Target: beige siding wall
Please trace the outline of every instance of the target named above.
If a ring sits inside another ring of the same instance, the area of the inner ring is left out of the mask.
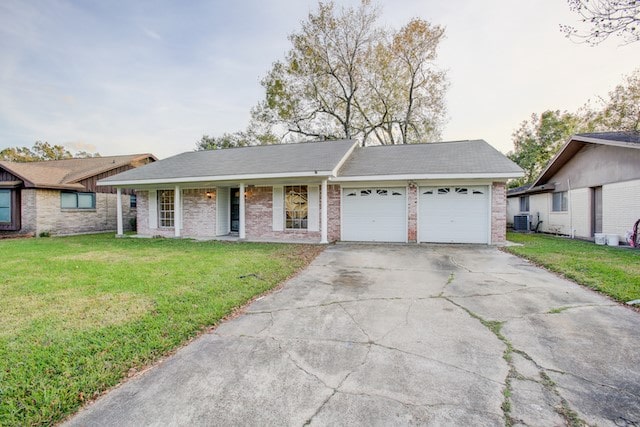
[[[547,181],[555,184],[556,191],[564,191],[570,188],[574,189],[601,186],[607,184],[640,179],[640,149],[634,149],[594,144],[588,144],[570,159],[561,170]]]
[[[623,182],[603,186],[603,233],[610,234],[617,234],[622,242],[626,232],[631,230],[634,224],[640,217],[640,180],[634,180],[632,181]]]

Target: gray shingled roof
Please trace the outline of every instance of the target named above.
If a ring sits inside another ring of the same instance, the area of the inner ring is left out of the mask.
[[[576,134],[575,137],[582,137],[594,139],[598,139],[607,141],[611,141],[640,144],[640,132],[634,131],[614,131],[612,132],[600,132],[588,133]]]
[[[338,173],[340,177],[388,175],[435,174],[462,174],[521,173],[522,169],[483,140],[399,145],[392,145],[357,148]]]
[[[280,174],[286,173],[295,174],[321,172],[329,172],[336,168],[355,143],[351,140],[331,141],[244,147],[217,150],[186,152],[137,169],[127,171],[112,177],[104,179],[101,183],[150,180],[232,176]]]

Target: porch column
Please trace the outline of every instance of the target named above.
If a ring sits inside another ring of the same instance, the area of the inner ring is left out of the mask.
[[[320,243],[324,244],[328,243],[328,215],[327,184],[327,179],[322,180],[321,189],[321,241]]]
[[[122,193],[121,188],[117,188],[117,236],[123,236],[123,216],[122,197]]]
[[[245,184],[240,182],[239,191],[239,239],[246,239],[245,226]]]
[[[174,191],[174,234],[176,238],[181,236],[181,232],[180,228],[182,220],[181,201],[181,191],[180,187],[176,185]]]

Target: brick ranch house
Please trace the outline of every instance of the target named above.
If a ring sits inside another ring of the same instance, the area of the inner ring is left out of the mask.
[[[39,235],[43,233],[58,235],[108,231],[116,230],[116,215],[118,203],[125,222],[123,226],[129,226],[129,219],[136,217],[135,193],[130,190],[120,192],[118,201],[115,188],[108,186],[97,187],[97,181],[137,167],[145,165],[156,160],[152,154],[136,154],[130,155],[84,158],[21,163],[0,160],[0,237],[15,235]]]
[[[118,192],[134,188],[138,196],[138,234],[142,236],[209,238],[226,238],[230,236],[253,241],[299,241],[319,243],[338,241],[422,242],[501,244],[505,241],[506,213],[505,183],[508,179],[523,176],[522,170],[483,140],[387,146],[360,147],[352,140],[331,141],[248,147],[208,151],[188,152],[101,180],[98,184],[117,188]],[[118,235],[123,231],[121,218],[118,225]]]

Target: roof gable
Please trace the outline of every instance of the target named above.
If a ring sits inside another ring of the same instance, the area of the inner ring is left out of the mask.
[[[632,149],[640,149],[640,132],[600,132],[598,133],[591,133],[577,134],[571,137],[558,152],[549,162],[538,178],[532,183],[532,187],[536,187],[546,183],[551,178],[587,144],[595,144]]]
[[[139,163],[147,159],[156,160],[155,156],[148,154],[127,155],[69,159],[22,163],[18,162],[0,161],[0,167],[21,179],[27,188],[55,188],[80,190],[84,188],[78,181],[125,165]]]

